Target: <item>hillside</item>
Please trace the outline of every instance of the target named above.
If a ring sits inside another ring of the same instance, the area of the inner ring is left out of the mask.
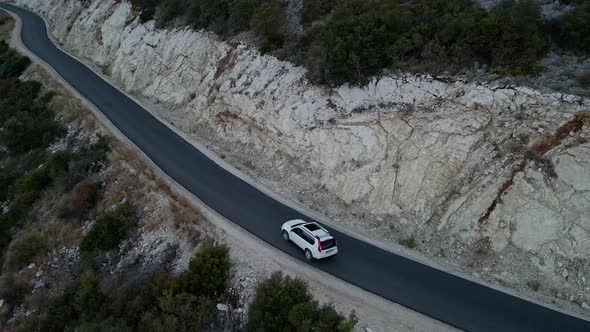
[[[346,51],[345,63],[321,64],[319,77],[308,62],[330,50],[307,49],[308,60],[289,62],[279,53],[289,49],[285,37],[267,36],[269,45],[248,42],[249,23],[243,23],[243,31],[228,32],[209,21],[195,27],[212,30],[197,30],[186,26],[182,15],[163,16],[161,9],[154,10],[155,20],[150,20],[149,5],[122,1],[17,0],[47,18],[56,40],[183,132],[207,144],[215,153],[275,190],[310,207],[349,228],[399,249],[402,244],[447,266],[544,301],[588,315],[589,289],[586,278],[590,273],[590,182],[590,101],[584,97],[585,72],[574,72],[568,77],[582,93],[570,94],[548,88],[536,89],[540,79],[501,77],[514,74],[535,74],[551,56],[571,57],[584,70],[585,41],[570,34],[584,18],[585,2],[576,4],[553,24],[566,24],[557,38],[546,32],[542,13],[528,1],[521,2],[530,6],[521,8],[530,20],[515,21],[512,11],[498,7],[485,11],[467,4],[456,11],[469,22],[474,14],[481,18],[498,17],[526,27],[507,24],[498,27],[493,19],[488,28],[498,33],[512,32],[506,37],[518,46],[507,54],[481,54],[474,58],[456,58],[454,45],[429,60],[446,70],[430,73],[431,67],[415,70],[414,64],[427,65],[424,43],[404,55],[408,61],[397,66],[391,63],[390,51],[374,50],[357,55],[358,67],[351,75],[353,53]],[[369,15],[361,3],[380,4],[384,2],[343,1],[323,16],[311,19],[311,29],[300,39],[305,47],[317,43],[328,46],[335,40],[329,30],[346,23],[372,25],[379,15]],[[348,46],[365,50],[365,45],[353,38],[368,35],[352,29]],[[379,13],[393,15],[406,8],[398,4],[392,8],[377,7]],[[475,61],[483,72],[477,80],[467,75]],[[538,37],[523,44],[522,28]],[[485,49],[498,40],[482,33]],[[360,12],[350,17],[352,11],[337,9],[357,4]],[[264,38],[266,22],[259,22],[257,38]],[[384,44],[377,38],[368,43],[379,48]],[[265,13],[277,11],[276,5],[263,8]],[[294,45],[293,55],[304,48]],[[384,35],[388,42],[401,40]],[[428,35],[427,41],[444,38]],[[374,55],[385,54],[375,63]],[[448,28],[445,20],[436,23]],[[262,47],[263,55],[252,43]]]

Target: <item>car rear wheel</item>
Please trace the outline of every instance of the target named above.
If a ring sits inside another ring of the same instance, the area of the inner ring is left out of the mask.
[[[313,256],[310,250],[308,249],[306,249],[305,252],[305,256],[308,261],[309,261],[313,260]]]
[[[283,231],[282,234],[282,236],[285,241],[289,241],[290,240],[289,235],[287,231]]]

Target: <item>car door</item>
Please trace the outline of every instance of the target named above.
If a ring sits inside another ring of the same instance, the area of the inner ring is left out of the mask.
[[[299,228],[293,228],[291,232],[292,236],[290,237],[292,242],[294,243],[302,249],[305,249],[306,247],[306,241],[303,237],[303,231]]]

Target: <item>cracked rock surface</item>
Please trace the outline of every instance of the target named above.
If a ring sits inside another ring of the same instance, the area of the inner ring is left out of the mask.
[[[525,87],[467,82],[458,78],[407,75],[382,77],[362,87],[342,86],[333,90],[312,85],[305,79],[305,69],[260,53],[244,44],[223,42],[211,33],[186,29],[155,29],[153,21],[142,25],[128,1],[16,0],[20,4],[46,16],[56,39],[67,49],[110,78],[118,86],[152,106],[152,110],[184,132],[207,143],[212,150],[281,193],[298,200],[353,229],[381,240],[396,242],[411,236],[417,238],[417,250],[488,280],[522,289],[532,280],[540,280],[543,286],[535,296],[586,312],[580,304],[590,302],[590,292],[584,276],[590,275],[587,259],[590,255],[590,100],[579,96],[544,92]]]

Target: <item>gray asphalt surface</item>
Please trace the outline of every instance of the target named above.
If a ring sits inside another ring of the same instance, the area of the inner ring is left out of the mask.
[[[296,218],[311,219],[276,201],[224,170],[122,93],[100,78],[85,66],[56,48],[47,37],[44,21],[38,16],[30,12],[1,2],[0,7],[16,13],[23,20],[22,39],[25,46],[55,69],[69,83],[103,112],[113,124],[140,148],[166,173],[216,211],[243,228],[270,244],[296,258],[304,261],[303,253],[292,245],[283,241],[280,232],[280,226],[284,221]],[[590,322],[521,299],[432,268],[381,249],[341,233],[331,230],[338,240],[340,252],[337,256],[326,260],[310,263],[315,267],[371,292],[459,328],[471,331],[590,331]]]

